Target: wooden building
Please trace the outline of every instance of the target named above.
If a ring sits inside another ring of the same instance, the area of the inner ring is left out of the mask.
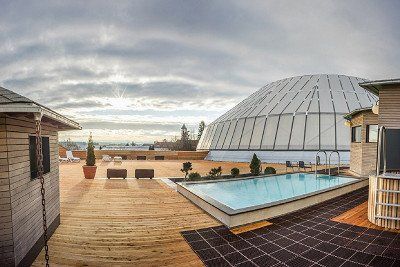
[[[37,139],[42,145],[42,155],[46,210],[46,215],[49,238],[60,223],[59,163],[58,142],[58,131],[80,129],[79,124],[31,100],[4,88],[0,87],[0,266],[29,266],[43,248],[44,240],[41,186],[40,175],[38,171],[37,154]],[[37,130],[39,125],[42,131]]]
[[[345,117],[350,123],[351,130],[350,161],[350,170],[354,175],[367,177],[375,172],[376,172],[376,159],[378,135],[378,115],[373,113],[371,108],[367,108],[365,109],[358,109],[346,115]]]
[[[372,109],[377,115],[372,114],[370,110],[361,111],[357,114],[347,114],[352,124],[352,141],[361,139],[361,144],[352,145],[351,153],[354,153],[354,161],[351,169],[355,172],[359,171],[362,174],[368,174],[373,169],[368,166],[374,165],[375,169],[369,177],[369,187],[368,218],[373,223],[386,228],[395,229],[400,229],[400,79],[392,79],[366,82],[360,83],[360,86],[379,96],[379,102]],[[368,135],[372,133],[367,131],[368,125],[375,125],[377,122],[378,128],[374,126],[373,137],[376,145],[363,144],[362,141],[368,141]]]

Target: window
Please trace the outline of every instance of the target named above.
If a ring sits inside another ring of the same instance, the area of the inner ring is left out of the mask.
[[[29,136],[29,147],[30,165],[31,179],[36,179],[38,175],[37,173],[38,171],[37,163],[36,150],[36,136]],[[42,137],[42,143],[43,165],[43,174],[49,173],[50,171],[50,150],[49,137]]]
[[[354,142],[358,143],[361,142],[361,126],[354,126],[356,127],[352,127],[352,130],[351,141]]]
[[[367,131],[366,142],[368,142],[373,143],[378,141],[378,125],[367,125]]]

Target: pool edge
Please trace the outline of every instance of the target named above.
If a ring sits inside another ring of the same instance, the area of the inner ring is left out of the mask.
[[[235,214],[229,214],[226,212],[211,204],[197,195],[193,193],[180,184],[177,184],[177,191],[184,196],[194,204],[225,225],[230,228],[269,219],[275,217],[279,216],[317,204],[342,195],[366,186],[368,186],[368,179],[360,179],[359,181],[355,181],[344,185],[303,197],[274,205],[253,210],[240,212]]]

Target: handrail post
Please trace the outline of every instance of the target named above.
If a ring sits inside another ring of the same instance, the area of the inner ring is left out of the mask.
[[[331,174],[331,157],[333,153],[337,153],[338,157],[338,175],[340,172],[340,153],[336,150],[332,151],[329,155],[329,169],[328,167],[329,177]]]
[[[315,176],[317,173],[317,158],[320,152],[323,152],[325,155],[325,173],[327,172],[328,162],[328,157],[326,152],[324,149],[323,151],[319,150],[316,155],[315,158]]]
[[[378,141],[377,157],[376,168],[376,175],[377,177],[381,174],[380,173],[381,158],[382,150],[383,136],[385,128],[384,126],[381,126],[379,130]],[[385,158],[385,155],[384,156]]]

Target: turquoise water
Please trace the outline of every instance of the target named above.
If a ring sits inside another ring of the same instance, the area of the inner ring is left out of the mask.
[[[292,198],[330,188],[358,180],[353,178],[336,176],[331,176],[319,174],[294,173],[294,174],[277,175],[273,176],[247,179],[231,181],[190,184],[186,184],[186,187],[196,195],[209,197],[234,210],[280,201]]]

